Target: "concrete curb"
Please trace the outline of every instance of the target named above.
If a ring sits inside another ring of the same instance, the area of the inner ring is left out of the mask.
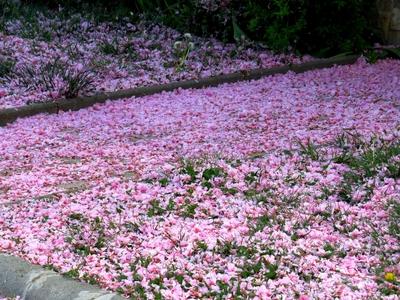
[[[87,97],[79,97],[71,99],[62,99],[56,102],[38,103],[15,108],[0,110],[0,126],[3,126],[14,121],[19,118],[31,116],[42,113],[57,113],[60,111],[77,110],[91,106],[97,103],[103,103],[108,100],[116,100],[135,96],[136,97],[155,94],[165,91],[171,91],[178,88],[187,89],[195,89],[213,86],[217,86],[224,83],[230,83],[247,80],[254,80],[266,76],[278,74],[284,74],[290,71],[300,73],[312,70],[331,67],[335,65],[343,65],[355,63],[359,56],[353,55],[351,56],[336,57],[325,59],[321,59],[299,64],[290,65],[265,69],[258,69],[216,76],[194,80],[175,82],[160,85],[156,85],[102,93]]]
[[[121,300],[125,299],[116,294],[101,290],[99,288],[67,278],[52,271],[46,270],[38,266],[35,266],[19,258],[4,254],[0,254],[0,295],[8,297],[14,297],[19,296],[24,300]]]

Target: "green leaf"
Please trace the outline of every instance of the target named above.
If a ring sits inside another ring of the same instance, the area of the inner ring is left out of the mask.
[[[204,170],[204,171],[202,175],[203,178],[208,181],[215,177],[217,177],[221,175],[222,174],[222,170],[219,168],[211,168]]]
[[[387,52],[392,56],[395,58],[400,59],[400,48],[389,48],[385,49],[386,51]]]
[[[239,27],[236,21],[236,18],[232,18],[232,24],[233,28],[234,38],[236,42],[240,42],[246,39],[247,39],[247,37],[243,30]]]

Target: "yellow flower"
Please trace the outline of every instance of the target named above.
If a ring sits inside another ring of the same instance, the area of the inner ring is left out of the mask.
[[[387,272],[387,274],[386,272],[384,276],[385,280],[386,280],[390,282],[394,282],[396,280],[396,276],[395,274],[391,272]]]

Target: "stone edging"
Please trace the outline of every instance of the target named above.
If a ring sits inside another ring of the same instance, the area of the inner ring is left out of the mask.
[[[35,266],[19,258],[4,254],[0,254],[0,292],[1,296],[12,297],[20,296],[24,300],[121,300],[125,299],[116,294],[105,291],[93,286],[70,279],[58,274],[54,271],[46,270],[38,266]]]
[[[137,97],[159,93],[165,91],[171,91],[178,88],[187,89],[195,89],[219,85],[225,83],[230,83],[247,80],[254,80],[266,76],[278,74],[283,74],[292,71],[296,73],[300,73],[316,69],[331,67],[335,65],[342,65],[355,63],[359,56],[353,55],[351,56],[336,57],[325,59],[321,59],[303,63],[270,68],[266,69],[258,69],[221,75],[194,80],[175,82],[159,85],[148,86],[110,92],[106,92],[86,97],[79,97],[71,99],[63,99],[55,102],[37,103],[16,108],[12,108],[0,110],[0,126],[3,126],[14,121],[19,118],[31,116],[42,113],[57,113],[60,111],[77,110],[91,106],[97,103],[103,103],[108,100],[114,100],[136,96]]]

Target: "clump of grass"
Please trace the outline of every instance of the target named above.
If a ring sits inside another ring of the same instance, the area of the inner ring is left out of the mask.
[[[390,201],[388,206],[389,218],[389,233],[393,236],[400,242],[400,202],[395,200],[391,200],[393,201]]]
[[[198,204],[194,203],[189,202],[191,201],[186,201],[184,205],[182,207],[181,216],[185,218],[194,218],[195,214],[196,214],[196,210],[198,206]]]
[[[119,47],[116,41],[116,40],[111,41],[113,42],[105,41],[99,45],[99,48],[102,53],[106,55],[118,55],[120,51],[119,52]]]
[[[93,86],[93,75],[91,71],[83,68],[79,69],[71,66],[57,58],[42,65],[37,68],[31,65],[25,65],[14,68],[14,69],[8,76],[16,81],[19,86],[24,87],[28,90],[37,90],[45,92],[57,92],[60,97],[71,98],[78,96],[83,91],[90,90]]]
[[[148,217],[160,216],[164,214],[165,212],[165,210],[161,205],[160,201],[155,199],[156,200],[152,200],[149,204],[150,204],[150,207],[147,213]]]
[[[242,267],[242,270],[240,274],[242,278],[247,278],[256,274],[261,273],[265,279],[273,280],[277,278],[278,276],[278,265],[274,264],[270,264],[270,263],[264,260],[260,260],[256,262],[249,262],[245,263]]]
[[[318,161],[320,158],[320,154],[316,145],[309,141],[306,143],[302,143],[299,139],[298,144],[300,148],[300,153],[305,156],[306,156],[315,161]]]
[[[181,72],[184,68],[188,59],[190,52],[194,50],[194,44],[192,41],[192,36],[188,33],[186,33],[181,40],[175,42],[173,46],[174,52],[174,54],[177,60],[176,66],[176,70]]]
[[[195,182],[197,177],[198,173],[195,169],[194,165],[190,162],[185,162],[183,167],[182,168],[181,173],[184,174],[189,175],[190,177],[190,183],[191,183]]]
[[[127,43],[119,41],[115,39],[111,41],[104,41],[99,45],[99,49],[102,54],[107,55],[115,55],[113,56],[122,55],[126,55],[130,58],[135,60],[136,58],[137,60],[137,54],[135,49],[132,43]]]

